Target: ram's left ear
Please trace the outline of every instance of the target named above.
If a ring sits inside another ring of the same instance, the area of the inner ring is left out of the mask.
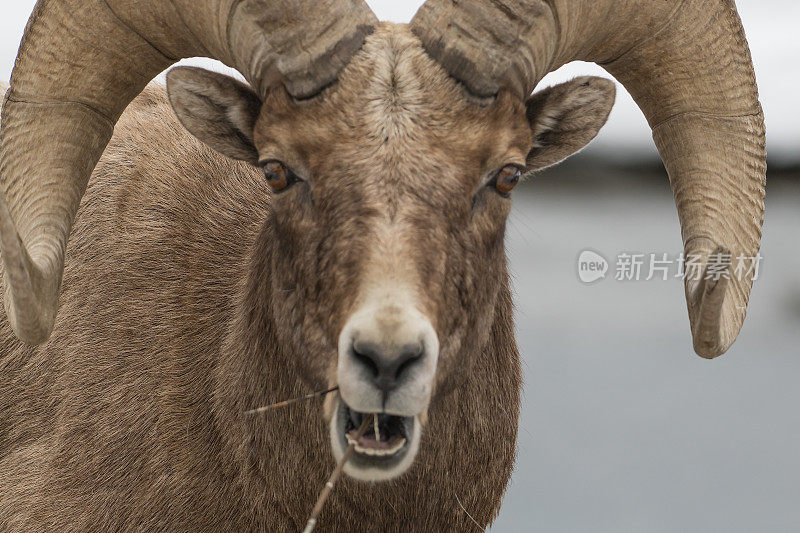
[[[526,102],[527,114],[534,136],[534,145],[527,158],[527,166],[529,170],[536,170],[551,166],[562,161],[585,147],[598,133],[607,120],[615,100],[616,90],[614,82],[600,77],[580,77],[571,81],[557,85],[536,93]]]
[[[248,85],[225,75],[194,67],[177,67],[170,70],[166,75],[168,97],[175,113],[186,129],[198,139],[216,151],[233,159],[241,160],[254,164],[258,163],[258,152],[253,143],[254,126],[259,115],[261,101]]]

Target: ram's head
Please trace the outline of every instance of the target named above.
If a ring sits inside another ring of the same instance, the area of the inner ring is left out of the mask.
[[[412,463],[431,395],[454,388],[487,341],[499,289],[506,283],[504,233],[512,192],[525,171],[553,164],[583,146],[595,136],[607,118],[614,99],[614,83],[600,78],[582,78],[537,94],[526,103],[508,90],[480,106],[429,56],[407,26],[382,25],[339,75],[338,83],[311,101],[295,102],[281,86],[261,96],[236,80],[198,69],[180,67],[168,73],[168,89],[174,109],[189,131],[222,153],[261,166],[273,191],[269,238],[276,248],[269,275],[275,297],[271,303],[281,344],[307,356],[297,362],[308,383],[339,385],[341,401],[329,411],[333,448],[340,456],[364,414],[381,413],[379,428],[361,439],[347,468],[350,474],[371,479],[393,476]]]

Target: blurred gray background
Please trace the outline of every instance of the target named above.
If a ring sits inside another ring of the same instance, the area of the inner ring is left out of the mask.
[[[517,305],[517,333],[526,375],[520,428],[518,465],[493,531],[692,532],[800,531],[800,296],[800,178],[800,115],[797,104],[800,4],[791,0],[738,0],[738,5],[751,46],[767,125],[770,164],[761,274],[753,291],[748,318],[738,341],[725,357],[705,362],[693,353],[681,280],[615,281],[614,260],[622,252],[678,254],[682,248],[677,217],[666,177],[643,116],[621,85],[616,107],[604,131],[587,150],[555,169],[541,173],[517,190],[507,238]],[[35,0],[4,2],[0,24],[0,79],[8,80],[22,32]],[[602,253],[612,264],[606,279],[587,286],[578,280],[576,257],[586,248]],[[407,22],[422,2],[368,1],[381,19]],[[581,74],[609,75],[593,64],[572,63],[542,81],[546,86]],[[225,70],[222,66],[207,60],[191,60],[195,64]]]

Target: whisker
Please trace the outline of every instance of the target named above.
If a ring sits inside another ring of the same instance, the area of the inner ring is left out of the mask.
[[[336,386],[325,390],[319,391],[300,397],[279,402],[266,406],[246,411],[244,413],[248,415],[255,414],[261,414],[270,410],[285,407],[299,402],[311,400],[320,397],[324,396],[339,389],[340,387]]]
[[[355,438],[349,445],[343,456],[330,476],[321,493],[313,509],[303,533],[311,533],[315,528],[319,515],[335,485],[342,473],[345,465],[352,455],[357,441],[364,435],[371,422],[377,419],[377,413],[370,416],[365,416],[364,420],[359,428]]]

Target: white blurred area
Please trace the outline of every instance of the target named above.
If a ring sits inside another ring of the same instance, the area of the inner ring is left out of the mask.
[[[800,84],[800,72],[794,67],[800,54],[800,43],[797,26],[800,21],[800,2],[792,0],[739,0],[737,3],[751,47],[763,106],[765,111],[768,136],[768,147],[771,160],[784,165],[800,163],[800,114],[798,110],[797,88]],[[619,86],[616,106],[606,127],[590,148],[591,152],[613,160],[626,160],[632,156],[639,159],[657,155],[648,125],[638,108],[623,87]],[[8,80],[25,23],[35,4],[34,0],[3,1],[0,19],[0,80]],[[423,1],[367,0],[380,19],[408,23]],[[600,67],[590,63],[574,62],[549,75],[542,81],[542,85],[551,85],[579,75],[595,75],[612,77]],[[198,65],[223,71],[230,71],[223,65],[207,59],[193,59],[181,63]]]
[[[581,250],[594,249],[610,260],[622,252],[676,254],[681,251],[681,237],[673,200],[644,117],[621,85],[609,123],[588,150],[564,164],[537,175],[516,192],[506,238],[516,304],[516,330],[525,376],[517,465],[494,531],[593,532],[800,532],[800,386],[800,249],[795,245],[800,224],[800,118],[797,99],[800,73],[795,67],[800,56],[800,2],[793,0],[738,0],[738,6],[749,39],[766,116],[771,172],[783,168],[768,187],[761,276],[755,284],[744,329],[735,346],[722,358],[708,362],[693,354],[681,281],[619,282],[609,279],[587,287],[578,280],[575,262]],[[5,0],[0,19],[0,80],[8,79],[22,32],[35,0]],[[380,19],[408,22],[422,1],[369,0]],[[596,65],[575,62],[544,78],[544,86],[585,74],[611,77]],[[187,62],[221,70],[221,63],[194,59]]]

